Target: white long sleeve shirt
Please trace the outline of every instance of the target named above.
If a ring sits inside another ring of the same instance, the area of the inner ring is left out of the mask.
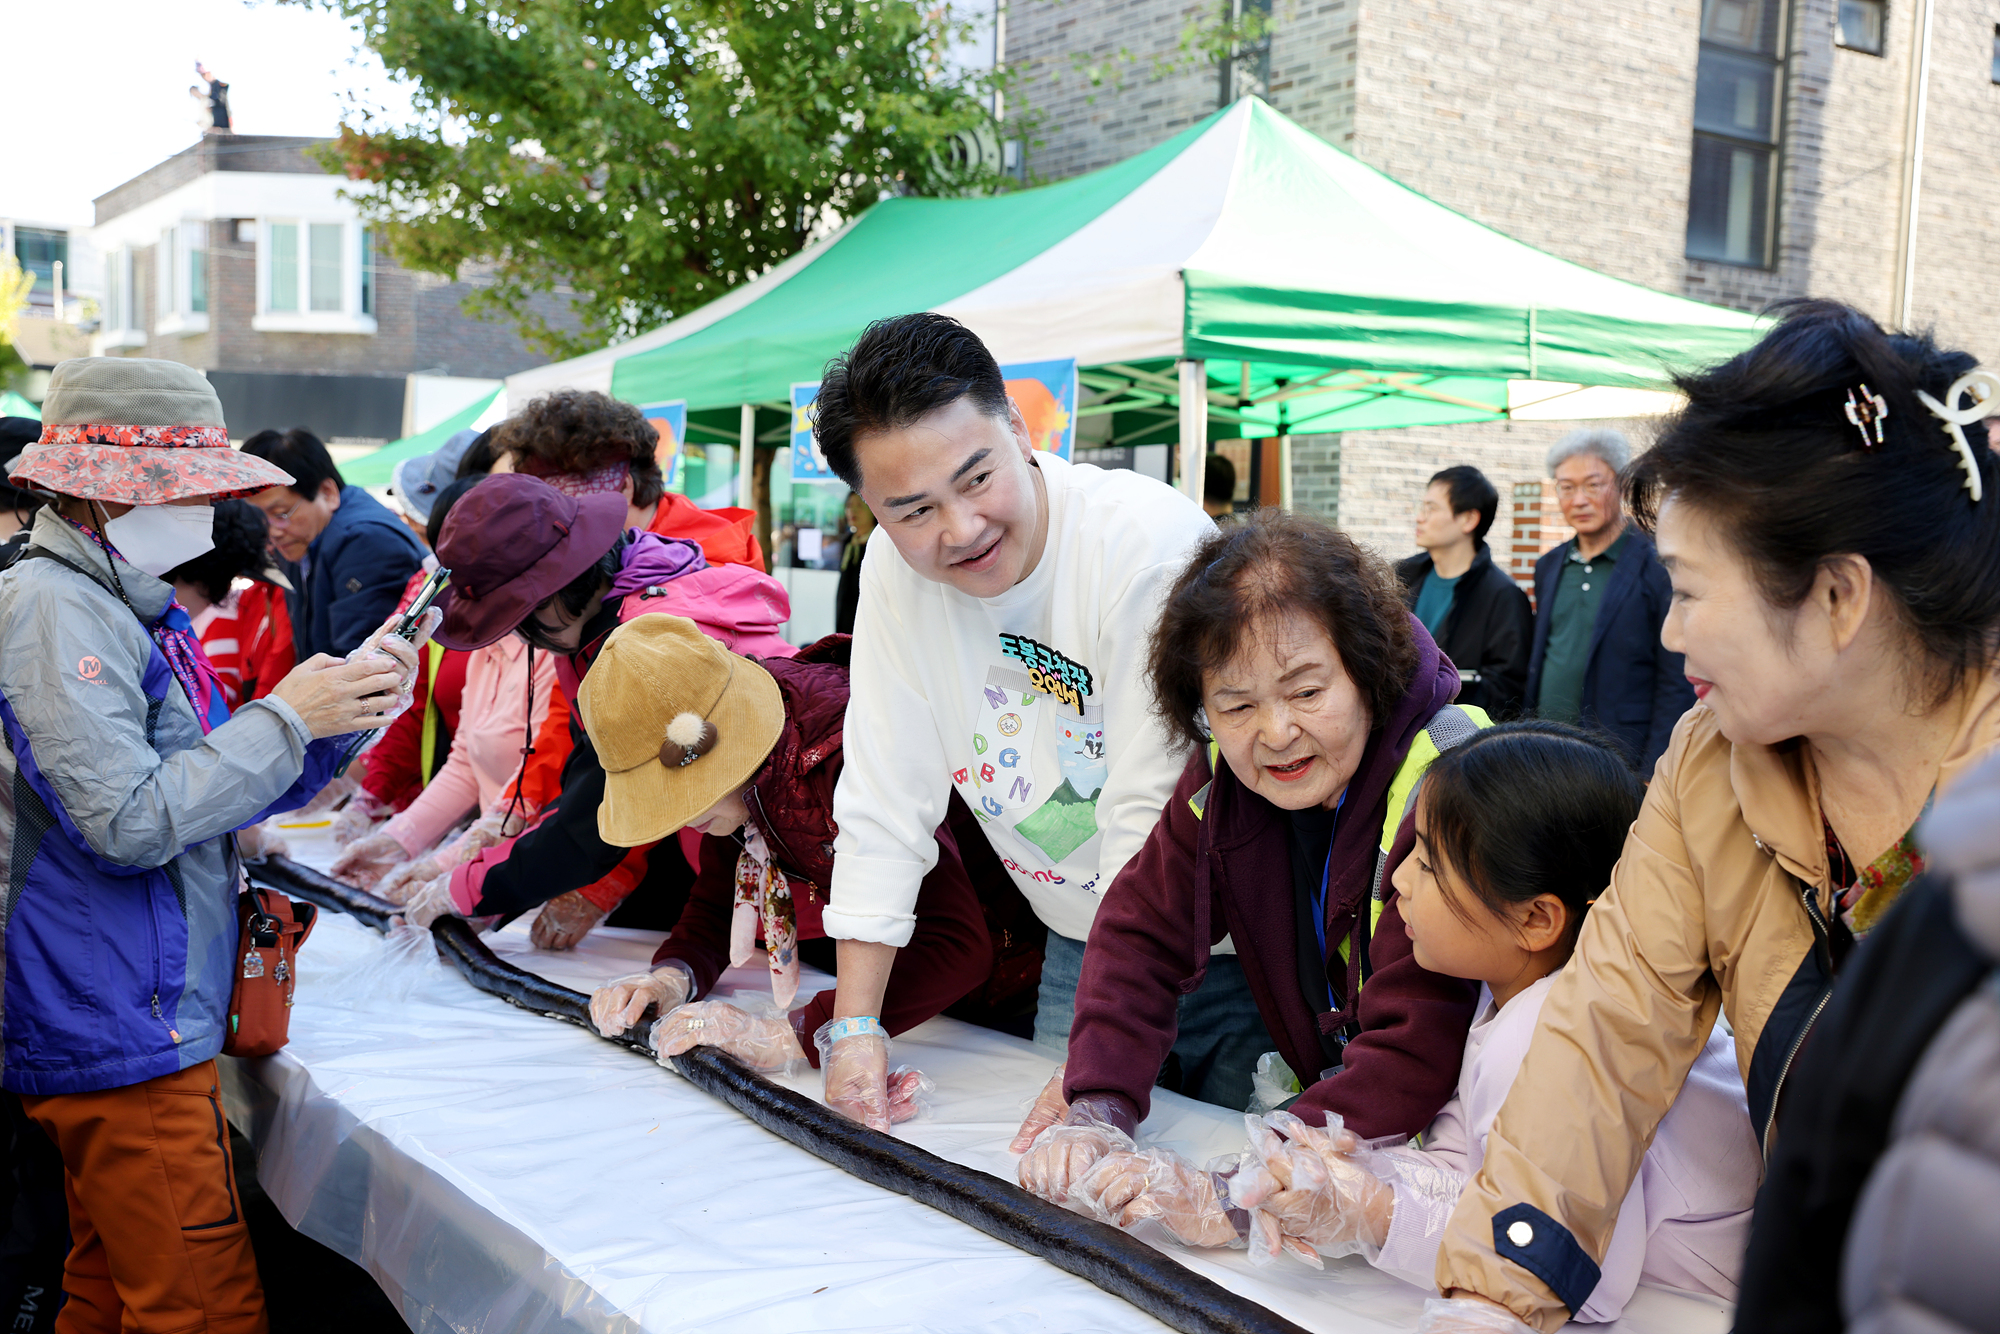
[[[1718,1031],[1695,1062],[1674,1104],[1662,1120],[1620,1212],[1595,1290],[1575,1318],[1583,1323],[1617,1319],[1640,1280],[1734,1300],[1762,1163],[1731,1039]],[[1391,1183],[1397,1197],[1390,1231],[1375,1265],[1432,1291],[1441,1237],[1465,1182],[1481,1169],[1487,1137],[1527,1052],[1555,974],[1551,973],[1496,1010],[1490,991],[1482,988],[1480,1007],[1468,1035],[1457,1093],[1427,1129],[1419,1148],[1389,1151],[1407,1166]]]
[[[977,599],[915,573],[887,537],[870,542],[863,562],[844,735],[845,766],[835,794],[835,861],[824,923],[828,936],[903,946],[912,935],[919,885],[938,857],[934,836],[954,787],[980,822],[992,847],[1047,927],[1071,939],[1085,939],[1103,891],[1148,837],[1185,764],[1185,752],[1152,717],[1145,664],[1149,639],[1165,590],[1213,524],[1195,503],[1159,482],[1127,470],[1106,470],[1038,452],[1050,504],[1046,547],[1031,576],[996,598]]]

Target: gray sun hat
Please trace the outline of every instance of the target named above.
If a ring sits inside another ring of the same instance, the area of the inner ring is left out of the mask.
[[[54,367],[42,408],[42,434],[8,469],[8,481],[80,498],[148,505],[198,497],[247,496],[294,480],[270,462],[231,447],[218,397],[201,370],[164,359],[114,358],[71,358]]]
[[[458,467],[468,449],[482,432],[464,428],[453,434],[442,447],[431,453],[413,456],[398,463],[392,472],[391,493],[405,512],[418,522],[428,524],[438,494],[456,478]]]

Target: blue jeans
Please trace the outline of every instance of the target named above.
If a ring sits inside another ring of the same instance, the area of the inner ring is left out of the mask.
[[[1177,1038],[1156,1083],[1192,1098],[1238,1111],[1247,1110],[1252,1094],[1252,1077],[1258,1057],[1277,1046],[1266,1030],[1238,959],[1233,955],[1211,955],[1202,985],[1192,994],[1180,997],[1177,1006]],[[1066,1055],[1085,945],[1050,930],[1047,937],[1033,1041],[1060,1056]]]

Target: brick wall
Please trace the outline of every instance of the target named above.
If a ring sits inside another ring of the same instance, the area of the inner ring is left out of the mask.
[[[1563,521],[1558,505],[1553,479],[1546,478],[1515,482],[1510,493],[1503,492],[1503,505],[1510,511],[1496,520],[1495,529],[1508,528],[1504,549],[1497,541],[1493,543],[1496,561],[1503,561],[1505,569],[1534,603],[1536,593],[1534,575],[1535,563],[1541,556],[1574,536],[1574,530]]]
[[[1360,14],[1357,95],[1352,152],[1413,188],[1510,236],[1618,277],[1673,291],[1682,280],[1694,73],[1698,33],[1699,0],[1668,0],[1646,5],[1590,0],[1551,5],[1524,0],[1364,0]]]

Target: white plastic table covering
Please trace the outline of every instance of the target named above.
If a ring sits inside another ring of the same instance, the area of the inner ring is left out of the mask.
[[[294,1227],[367,1268],[418,1334],[559,1334],[641,1330],[1026,1332],[1166,1329],[1127,1302],[927,1207],[859,1180],[769,1133],[644,1057],[477,991],[436,956],[426,933],[388,938],[327,911],[303,953],[289,1047],[269,1059],[222,1062],[229,1113],[259,1148],[261,1184]],[[897,1056],[934,1077],[933,1114],[896,1132],[938,1155],[1012,1180],[1014,1159],[1004,1147],[1055,1063],[1031,1043],[941,1018],[899,1038]],[[1368,1333],[1414,1327],[1425,1294],[1352,1258],[1316,1273],[1292,1262],[1253,1270],[1240,1252],[1194,1252],[1163,1243],[1181,1263],[1315,1331]],[[660,935],[601,927],[568,955],[533,950],[523,920],[489,940],[501,958],[576,990],[645,967]],[[1243,1147],[1242,1117],[1162,1091],[1142,1134],[1201,1160]],[[1614,1330],[1626,1334],[1721,1334],[1728,1310],[1712,1300],[1643,1289]],[[729,972],[717,992],[769,993],[759,969]],[[318,839],[287,831],[302,862],[329,860]],[[781,1082],[817,1098],[817,1072]],[[802,995],[831,980],[809,974]]]

